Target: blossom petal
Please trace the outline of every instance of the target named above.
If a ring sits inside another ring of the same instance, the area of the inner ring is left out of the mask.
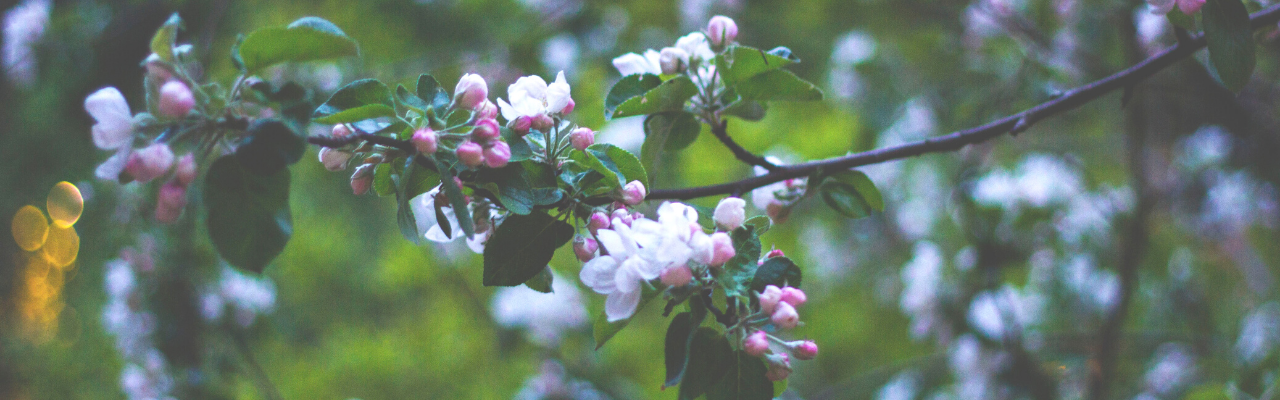
[[[597,238],[600,244],[610,255],[622,257],[627,257],[630,253],[624,245],[621,237],[616,231],[607,229],[602,229],[597,232]]]
[[[119,149],[116,154],[109,158],[97,167],[95,174],[99,179],[108,180],[118,180],[120,174],[124,169],[129,157],[131,153],[131,148],[126,146]]]
[[[498,103],[501,115],[509,122],[515,120],[522,115],[515,109],[515,107],[508,103],[503,99],[499,98]]]
[[[612,59],[612,63],[622,76],[627,76],[637,74],[650,73],[649,62],[645,57],[635,53],[628,53]]]
[[[548,85],[544,79],[535,75],[532,75],[519,78],[512,84],[508,88],[508,97],[512,103],[517,105],[529,99],[535,99],[540,102],[546,100]]]
[[[619,264],[617,258],[610,256],[602,256],[591,260],[584,264],[579,277],[582,282],[598,293],[603,294],[609,294],[616,291],[616,272]]]
[[[425,234],[432,227],[437,225],[434,202],[436,191],[432,190],[421,194],[409,200],[410,209],[415,219],[418,234]]]
[[[641,291],[637,290],[632,292],[615,292],[608,295],[606,302],[606,314],[608,322],[614,322],[631,317],[635,312],[638,306],[641,295]]]
[[[112,150],[131,144],[132,140],[132,115],[128,105],[122,94],[115,87],[107,87],[97,91],[87,97],[84,105],[87,112],[95,119],[96,123],[92,129],[92,134],[95,145],[101,149]]]
[[[560,113],[568,104],[571,98],[570,94],[571,88],[567,82],[563,71],[559,71],[556,80],[548,86],[547,92],[547,111],[553,113]]]

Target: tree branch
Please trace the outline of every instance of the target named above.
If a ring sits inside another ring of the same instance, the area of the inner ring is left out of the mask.
[[[365,132],[355,132],[348,136],[341,138],[326,135],[320,136],[311,136],[306,139],[308,143],[325,147],[336,148],[359,142],[363,140],[374,144],[393,148],[407,152],[412,153],[416,152],[416,149],[412,143],[406,140],[400,140]]]
[[[760,156],[753,154],[738,144],[731,138],[727,135],[727,125],[728,121],[720,118],[719,122],[712,124],[712,133],[718,139],[740,160],[750,165],[762,167],[769,171],[777,171],[780,167]]]
[[[1128,88],[1192,54],[1207,45],[1203,34],[1194,34],[1186,41],[1181,42],[1129,68],[1088,84],[1067,91],[1061,96],[1016,114],[1008,116],[984,125],[912,143],[799,164],[779,166],[767,174],[733,182],[699,187],[653,190],[646,200],[687,199],[744,192],[786,179],[801,178],[823,170],[836,171],[931,153],[955,151],[968,145],[982,142],[1006,134],[1020,133],[1042,119],[1074,109],[1117,89]],[[1280,4],[1270,6],[1250,16],[1253,29],[1276,24],[1280,19]]]

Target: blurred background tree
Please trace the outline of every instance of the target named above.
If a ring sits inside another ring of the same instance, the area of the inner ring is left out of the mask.
[[[158,229],[144,239],[118,233],[141,222],[121,219],[137,189],[93,179],[93,168],[107,156],[93,148],[82,99],[97,88],[115,85],[130,99],[141,98],[141,66],[152,33],[175,11],[188,22],[179,40],[193,44],[209,80],[227,83],[236,75],[226,56],[237,34],[315,14],[334,22],[360,43],[362,58],[275,67],[272,80],[296,80],[324,97],[348,81],[369,77],[408,84],[426,71],[449,83],[468,71],[486,76],[498,98],[518,76],[566,71],[577,103],[576,121],[602,130],[601,140],[638,150],[642,136],[639,117],[604,122],[603,95],[618,77],[609,60],[624,53],[663,47],[717,14],[733,16],[742,30],[738,40],[764,49],[785,44],[804,61],[791,70],[824,88],[827,102],[776,104],[762,122],[731,122],[733,136],[749,150],[796,162],[903,143],[978,125],[1018,111],[1138,62],[1175,41],[1172,26],[1140,1],[706,0],[587,2],[580,0],[268,1],[26,1],[5,3],[0,111],[0,210],[12,214],[25,205],[41,205],[55,182],[73,181],[85,196],[78,257],[59,282],[34,296],[31,269],[14,241],[0,242],[0,399],[122,398],[164,381],[187,388],[178,398],[267,398],[271,385],[285,398],[675,398],[675,391],[661,391],[664,321],[655,307],[645,308],[609,346],[595,351],[588,320],[602,310],[603,299],[575,287],[579,263],[562,250],[550,265],[563,279],[554,302],[522,288],[493,290],[480,285],[480,259],[460,244],[416,246],[399,237],[391,199],[346,194],[348,178],[308,161],[293,167],[294,239],[259,280],[220,267],[205,272],[223,285],[212,289],[157,286],[152,321],[156,346],[170,366],[157,375],[121,355],[128,348],[112,325],[112,262],[124,248],[164,247],[169,239]],[[1023,134],[946,153],[863,167],[885,194],[887,210],[868,219],[848,220],[810,200],[763,237],[802,264],[811,301],[795,334],[822,344],[818,360],[799,364],[782,398],[1101,398],[1221,398],[1226,393],[1256,397],[1274,387],[1280,366],[1280,308],[1276,292],[1280,119],[1276,29],[1259,30],[1259,63],[1250,83],[1237,95],[1219,85],[1203,51],[1134,87],[1038,124]],[[658,177],[659,189],[725,182],[752,173],[705,133]],[[216,325],[224,310],[247,330],[238,335],[195,334],[180,327]],[[50,302],[42,317],[54,323],[41,335],[24,333],[33,296]],[[202,292],[201,303],[165,302],[191,293]],[[1250,12],[1271,3],[1249,0]]]

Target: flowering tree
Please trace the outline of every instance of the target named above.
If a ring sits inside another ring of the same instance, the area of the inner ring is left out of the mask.
[[[868,175],[853,168],[935,152],[954,151],[971,144],[1025,131],[1037,122],[1134,84],[1205,46],[1223,85],[1237,91],[1247,84],[1255,62],[1253,28],[1274,24],[1280,15],[1275,5],[1252,15],[1236,0],[1156,2],[1151,5],[1180,28],[1178,44],[1114,75],[1058,95],[1030,109],[972,129],[834,158],[790,164],[749,152],[730,136],[728,118],[752,121],[764,119],[771,103],[822,100],[824,92],[786,69],[801,59],[785,46],[763,51],[737,42],[737,23],[722,15],[663,49],[621,55],[612,61],[622,78],[610,89],[603,105],[606,119],[643,116],[644,143],[638,154],[595,140],[594,130],[571,121],[576,104],[563,71],[550,82],[538,75],[518,78],[494,103],[485,76],[464,74],[453,89],[426,73],[410,88],[363,78],[346,84],[321,103],[297,83],[271,84],[259,75],[268,67],[283,63],[359,56],[359,46],[333,23],[313,17],[243,35],[232,49],[232,62],[241,74],[227,86],[199,80],[200,65],[190,46],[175,41],[182,23],[176,15],[155,34],[145,66],[146,110],[135,114],[120,91],[106,87],[86,97],[84,107],[96,122],[92,129],[93,145],[113,153],[96,170],[97,177],[127,185],[146,185],[155,202],[153,220],[186,240],[176,254],[196,257],[200,235],[207,236],[217,257],[240,270],[179,276],[180,284],[210,287],[202,301],[216,304],[203,317],[220,321],[228,303],[236,314],[226,324],[241,349],[248,348],[235,332],[272,307],[271,283],[244,275],[261,273],[285,248],[293,231],[289,201],[290,166],[301,160],[309,144],[320,147],[319,160],[329,172],[352,170],[349,187],[355,195],[375,194],[396,199],[396,223],[407,241],[451,242],[463,238],[470,249],[483,255],[483,285],[509,287],[521,285],[547,294],[564,282],[547,267],[556,250],[567,245],[583,264],[577,280],[607,300],[593,327],[597,349],[622,330],[637,312],[656,299],[670,320],[664,343],[665,387],[679,385],[679,399],[773,398],[782,392],[796,360],[811,360],[819,354],[815,341],[782,339],[801,322],[797,309],[805,303],[803,268],[778,249],[767,251],[759,236],[814,197],[841,215],[858,219],[886,210],[886,201]],[[937,250],[920,244],[910,267],[902,307],[913,316],[913,333],[955,343],[975,366],[994,359],[974,336],[951,337],[935,279]],[[756,169],[756,177],[703,187],[650,189],[665,159],[690,145],[705,127],[737,160]],[[141,397],[168,395],[177,389],[161,372],[169,361],[148,346],[144,317],[123,300],[113,303],[113,332],[126,356],[142,366],[126,371],[126,388]],[[1007,340],[1001,303],[1026,303],[1014,290],[973,294],[968,312],[995,318],[971,317],[968,323],[988,341]],[[1116,333],[1129,301],[1128,290],[1105,311],[1091,390],[1100,397],[1115,366]],[[134,271],[151,271],[147,239],[108,268],[113,298],[125,299],[136,292]],[[1009,177],[991,176],[978,181],[976,200],[997,203],[1010,199],[998,193]],[[671,201],[724,196],[713,209]],[[745,195],[766,215],[747,217]],[[1028,169],[1054,170],[1054,163],[1028,161]],[[1022,199],[1037,207],[1053,203],[1047,197]],[[1120,285],[1133,279],[1131,270],[1120,270]],[[1195,25],[1197,14],[1204,33],[1187,33]],[[646,202],[656,206],[651,216],[640,211]],[[327,134],[308,134],[318,124]],[[259,376],[271,397],[269,379]]]

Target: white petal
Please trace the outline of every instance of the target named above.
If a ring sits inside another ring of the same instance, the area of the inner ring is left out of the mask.
[[[689,242],[689,246],[691,251],[690,259],[701,264],[710,264],[714,254],[714,246],[710,236],[702,232],[698,232],[693,235]]]
[[[494,231],[490,230],[488,231],[476,233],[473,238],[467,238],[466,241],[467,246],[476,254],[484,254],[485,245],[493,232]]]
[[[94,118],[96,122],[92,129],[92,135],[95,145],[101,149],[112,150],[131,144],[132,140],[132,115],[128,105],[122,94],[114,86],[98,90],[85,99],[85,110]]]
[[[118,150],[116,154],[109,158],[97,167],[95,174],[99,179],[108,180],[118,180],[120,174],[124,169],[132,149],[128,147],[123,147]]]
[[[617,259],[611,256],[602,256],[591,260],[585,264],[580,272],[580,280],[589,287],[598,293],[603,294],[613,293],[616,289],[615,281],[618,264]]]
[[[621,292],[631,292],[640,290],[640,284],[643,280],[641,274],[642,270],[645,269],[648,263],[640,257],[629,257],[623,261],[619,266],[614,277],[617,290]]]
[[[660,242],[663,230],[663,226],[655,221],[644,219],[634,220],[631,226],[633,240],[642,248],[657,248]]]
[[[508,89],[508,96],[512,104],[517,105],[531,98],[536,99],[540,102],[546,99],[547,84],[543,78],[534,75],[518,78]]]
[[[621,257],[627,257],[630,253],[624,245],[621,237],[616,231],[607,229],[602,229],[597,232],[597,237],[600,244],[604,249],[608,251],[610,255]]]
[[[705,35],[700,32],[693,32],[677,40],[675,47],[680,48],[685,51],[694,59],[710,60],[714,58],[715,54],[710,48],[710,44]]]
[[[649,69],[647,66],[648,62],[645,57],[635,53],[627,53],[612,60],[612,63],[622,76],[647,73]]]
[[[560,70],[555,81],[549,85],[547,92],[547,108],[548,112],[557,113],[565,108],[570,100],[570,96],[571,88],[565,79],[564,72]]]
[[[608,322],[614,322],[632,317],[636,310],[642,293],[638,290],[633,292],[616,292],[612,293],[607,297],[606,304],[606,313]]]
[[[515,120],[522,115],[511,105],[504,100],[499,97],[498,104],[501,115],[509,122]]]
[[[646,61],[646,72],[657,75],[661,74],[660,52],[653,49],[649,49],[643,54]]]
[[[409,203],[411,211],[414,217],[418,234],[425,234],[429,228],[437,224],[436,217],[434,210],[434,199],[436,191],[435,189],[412,198]]]

